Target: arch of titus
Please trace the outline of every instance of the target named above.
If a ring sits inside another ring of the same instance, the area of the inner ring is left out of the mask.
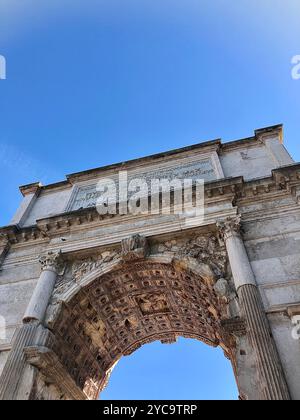
[[[10,225],[0,228],[0,322],[5,323],[0,342],[0,400],[73,400],[96,399],[107,383],[113,367],[122,356],[129,355],[144,344],[157,340],[167,344],[175,342],[178,337],[194,338],[214,347],[220,346],[232,364],[241,400],[279,400],[300,399],[300,296],[300,165],[295,163],[283,146],[282,125],[256,130],[253,137],[223,144],[220,139],[157,155],[70,175],[62,182],[45,186],[38,183],[20,187],[24,198]],[[119,171],[127,171],[129,178],[153,179],[176,178],[205,179],[205,214],[203,219],[191,227],[177,214],[99,214],[96,208],[97,182],[104,178],[116,178]]]

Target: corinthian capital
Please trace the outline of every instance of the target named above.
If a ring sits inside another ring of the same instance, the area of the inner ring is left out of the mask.
[[[236,217],[231,217],[224,220],[220,220],[217,222],[217,226],[221,235],[224,239],[225,241],[231,236],[235,234],[240,234],[241,228],[241,215],[237,215]]]
[[[46,270],[50,270],[55,271],[59,275],[63,268],[63,260],[61,251],[60,250],[55,252],[50,251],[45,254],[40,256],[39,261],[41,265],[43,271]]]

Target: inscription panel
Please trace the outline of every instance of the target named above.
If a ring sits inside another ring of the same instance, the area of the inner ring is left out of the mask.
[[[141,179],[146,181],[150,192],[151,180],[156,179],[164,179],[170,181],[177,179],[181,180],[188,179],[195,181],[199,179],[204,179],[204,181],[211,181],[219,178],[217,169],[214,160],[211,158],[205,158],[189,164],[186,163],[180,167],[176,167],[154,170],[150,170],[146,172],[133,174],[131,173],[128,174],[128,185],[132,179]],[[66,211],[73,211],[86,208],[91,208],[96,206],[97,200],[101,195],[102,193],[97,191],[97,183],[83,186],[75,187],[72,196],[68,205]],[[118,176],[114,175],[114,176],[106,177],[113,180],[118,188]],[[128,199],[132,195],[128,192]]]

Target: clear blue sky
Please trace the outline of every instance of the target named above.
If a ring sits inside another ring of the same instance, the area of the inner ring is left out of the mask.
[[[183,399],[190,400],[205,399],[238,400],[238,393],[231,364],[224,356],[220,348],[215,349],[195,340],[179,339],[176,344],[168,345],[163,345],[157,342],[144,346],[129,357],[121,359],[113,372],[107,388],[101,395],[101,399],[150,399]]]
[[[0,53],[7,59],[7,81],[0,80],[0,187],[1,191],[0,226],[8,223],[20,200],[17,186],[39,180],[48,183],[63,179],[65,174],[183,146],[201,141],[222,137],[224,141],[250,136],[256,128],[284,122],[286,145],[296,160],[300,160],[298,137],[300,130],[299,106],[300,82],[291,78],[291,58],[300,53],[300,0],[42,0],[0,0]],[[130,358],[122,360],[113,375],[106,397],[144,397],[156,395],[153,383],[162,383],[161,397],[236,397],[236,390],[228,378],[228,388],[219,388],[220,380],[226,378],[227,361],[216,352],[196,342],[182,343],[169,348],[153,344],[154,353],[148,345]],[[219,365],[219,374],[209,383],[204,378],[204,371]],[[155,368],[156,358],[169,370]]]

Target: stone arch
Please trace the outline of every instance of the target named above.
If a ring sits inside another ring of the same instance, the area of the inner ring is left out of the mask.
[[[91,258],[73,263],[73,283],[58,282],[53,301],[48,312],[47,325],[52,334],[52,347],[61,364],[83,395],[94,400],[106,385],[113,368],[120,358],[132,353],[144,344],[159,340],[164,343],[176,342],[177,337],[194,338],[214,347],[221,346],[225,354],[232,362],[235,371],[235,338],[224,329],[224,322],[229,316],[227,298],[216,293],[215,286],[221,274],[212,261],[210,266],[202,254],[202,260],[195,258],[193,253],[172,252],[172,248],[162,251],[161,247],[153,253],[138,245],[131,248],[123,244],[121,252],[105,253],[104,258],[97,259]]]
[[[120,357],[130,354],[143,344],[157,340],[168,343],[175,341],[178,336],[195,338],[213,346],[221,346],[232,363],[241,399],[289,399],[289,393],[264,310],[240,233],[239,220],[231,219],[220,224],[221,237],[214,231],[193,230],[175,235],[158,236],[149,240],[139,235],[134,235],[118,244],[98,249],[80,250],[66,254],[52,250],[40,257],[42,272],[23,319],[23,325],[18,332],[1,376],[0,389],[0,399],[14,399],[95,399],[108,380],[111,370]]]
[[[100,263],[100,266],[90,270],[93,266],[88,259],[87,265],[91,264],[86,273],[81,273],[80,270],[82,261],[78,262],[79,272],[77,280],[72,285],[68,284],[60,296],[59,300],[67,303],[71,301],[83,288],[87,287],[96,280],[106,275],[114,272],[124,267],[124,262],[122,258],[120,258],[118,254],[113,253],[110,257],[112,260],[105,264]],[[214,285],[218,279],[211,267],[207,264],[202,263],[191,257],[187,257],[183,256],[179,257],[171,253],[166,254],[162,253],[158,254],[150,255],[142,259],[145,264],[155,263],[160,264],[171,265],[185,269],[202,278],[206,281]],[[61,283],[58,283],[57,287],[58,289],[63,282]],[[77,274],[76,267],[73,273]]]
[[[254,399],[261,391],[259,387],[256,362],[251,341],[233,280],[224,241],[214,231],[193,230],[187,233],[148,239],[137,234],[124,240],[119,244],[92,250],[84,250],[67,254],[51,251],[40,258],[43,269],[37,286],[23,319],[24,324],[16,337],[13,350],[6,364],[2,383],[3,395],[11,394],[10,386],[16,387],[15,395],[33,399],[95,399],[105,386],[116,363],[122,356],[130,354],[144,344],[158,340],[167,343],[174,342],[178,336],[197,339],[209,345],[222,347],[226,357],[231,360],[241,399]],[[30,376],[30,386],[25,388],[18,381],[20,371]],[[19,364],[16,370],[16,359]],[[254,389],[253,382],[258,384]]]

